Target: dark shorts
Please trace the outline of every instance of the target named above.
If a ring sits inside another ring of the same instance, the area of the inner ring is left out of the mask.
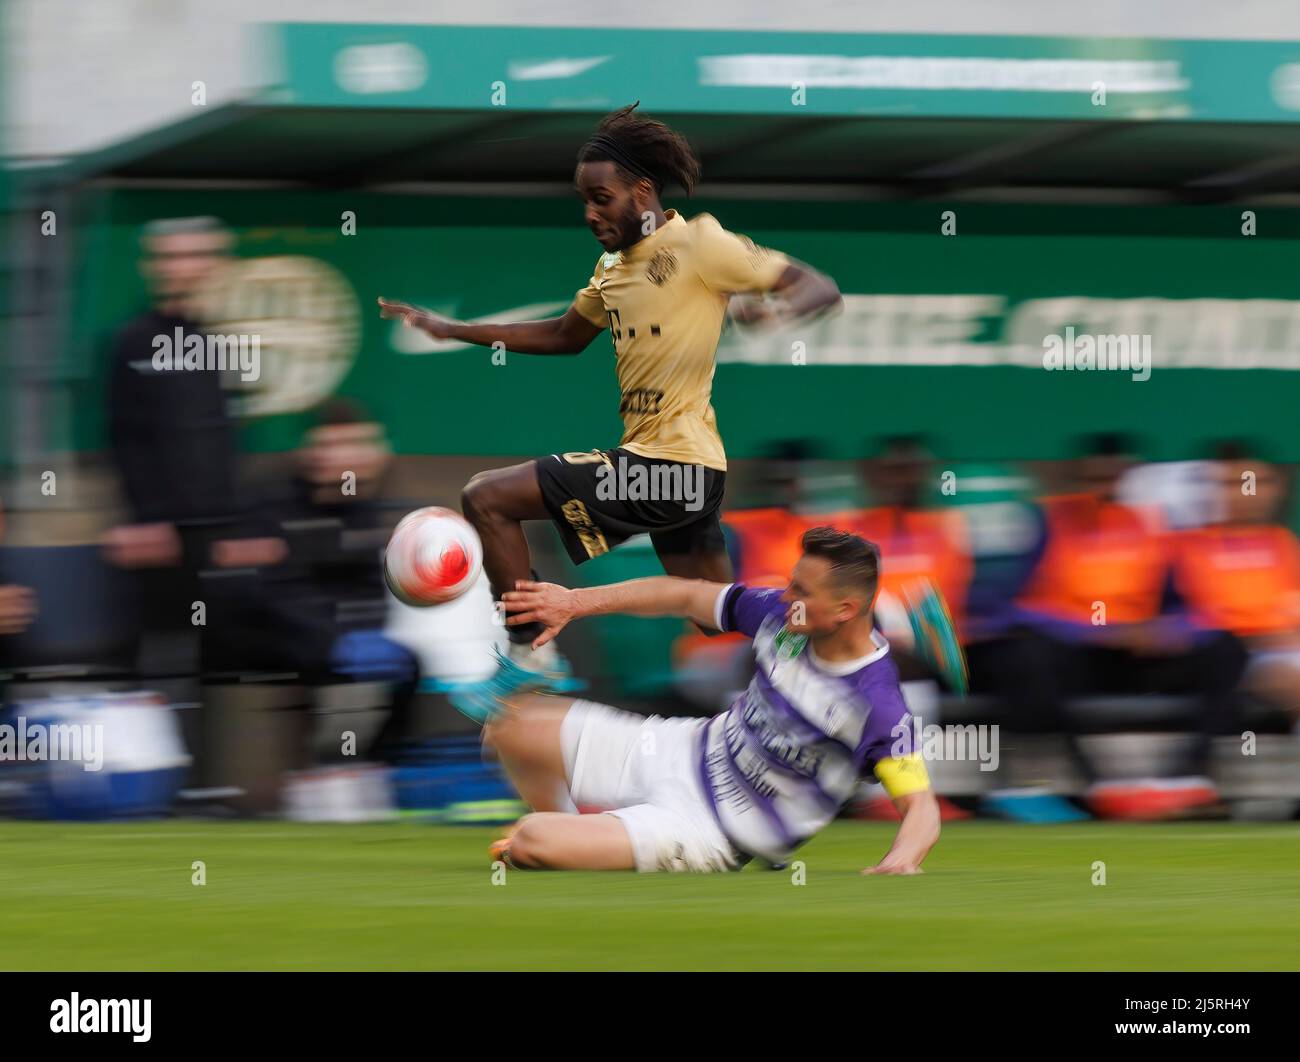
[[[536,461],[537,473],[543,499],[573,562],[578,564],[609,551],[636,534],[648,533],[659,556],[726,551],[719,515],[725,484],[725,472],[706,467],[640,456],[621,448],[549,455]]]

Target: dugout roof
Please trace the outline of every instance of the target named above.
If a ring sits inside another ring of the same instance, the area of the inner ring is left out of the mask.
[[[576,151],[601,115],[632,100],[686,133],[702,156],[706,185],[763,189],[792,185],[795,196],[834,189],[904,195],[948,195],[978,188],[1142,190],[1194,200],[1300,192],[1300,43],[1121,40],[1054,38],[293,24],[259,28],[258,53],[266,55],[264,85],[245,100],[211,108],[179,123],[70,161],[45,175],[58,180],[295,182],[328,187],[522,183],[564,189],[569,181]]]

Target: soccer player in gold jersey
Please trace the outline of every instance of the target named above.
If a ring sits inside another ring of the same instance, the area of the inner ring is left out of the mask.
[[[667,575],[727,582],[731,575],[719,518],[727,460],[711,403],[716,349],[727,315],[743,323],[799,318],[839,307],[841,294],[830,277],[724,229],[707,213],[689,219],[661,204],[664,189],[675,184],[689,194],[700,177],[700,163],[685,138],[662,123],[636,113],[636,103],[607,116],[579,152],[574,185],[585,205],[585,222],[603,249],[590,278],[562,317],[512,324],[460,323],[405,303],[380,299],[381,313],[433,336],[487,346],[500,342],[516,353],[555,355],[579,354],[608,327],[614,347],[625,431],[617,447],[552,455],[475,475],[462,491],[462,510],[482,538],[485,567],[496,599],[533,575],[522,520],[552,519],[575,564],[601,554],[636,534],[648,532]],[[526,625],[510,627],[510,660],[528,670],[546,673],[558,665],[553,645],[531,649],[541,630]]]

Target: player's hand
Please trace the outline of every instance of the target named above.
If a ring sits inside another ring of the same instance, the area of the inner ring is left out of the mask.
[[[1182,654],[1192,651],[1192,639],[1190,631],[1161,625],[1157,622],[1149,622],[1137,625],[1133,633],[1132,651],[1138,655],[1151,657]]]
[[[157,523],[122,526],[112,529],[103,536],[103,544],[110,562],[117,566],[128,568],[165,567],[178,565],[182,558],[182,543],[175,527],[172,523],[161,522]]]
[[[728,304],[728,313],[732,320],[741,325],[752,328],[771,327],[779,323],[781,319],[776,306],[773,302],[752,294],[738,294],[731,297]]]
[[[860,872],[864,875],[911,875],[923,873],[919,861],[911,858],[890,855],[885,856],[879,863],[872,867],[868,867]]]
[[[404,302],[389,300],[379,296],[378,301],[382,319],[399,319],[408,327],[416,328],[436,339],[445,339],[450,337],[450,332],[454,322],[449,319]]]
[[[1189,632],[1163,627],[1157,622],[1145,621],[1098,629],[1100,644],[1124,650],[1142,657],[1154,657],[1184,653],[1191,650],[1191,640]]]
[[[213,563],[222,568],[251,568],[272,566],[281,563],[288,555],[287,545],[283,539],[272,537],[221,540],[214,543],[211,550]]]
[[[574,591],[556,584],[526,580],[517,580],[515,591],[508,591],[502,595],[502,602],[509,615],[506,622],[510,626],[536,622],[542,624],[545,631],[531,644],[534,649],[541,647],[550,641],[577,615]]]
[[[19,633],[29,626],[36,614],[36,600],[33,591],[29,588],[17,585],[2,585],[0,589],[0,634],[10,634]]]

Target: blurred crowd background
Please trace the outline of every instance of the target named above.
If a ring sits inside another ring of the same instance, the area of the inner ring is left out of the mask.
[[[786,99],[737,104],[701,76],[693,98],[637,69],[550,91],[535,65],[597,46],[581,29],[519,37],[506,16],[462,45],[511,60],[521,109],[459,100],[431,27],[244,27],[280,50],[243,85],[215,79],[213,101],[194,105],[195,59],[169,67],[179,102],[107,135],[73,122],[55,144],[32,131],[34,74],[6,81],[21,106],[5,141],[5,355],[0,370],[0,672],[4,717],[102,722],[107,772],[0,760],[0,808],[7,814],[90,819],[173,813],[347,821],[406,814],[442,821],[499,821],[519,808],[445,692],[490,670],[498,628],[485,584],[447,607],[410,610],[386,593],[380,563],[388,532],[406,511],[431,503],[455,508],[472,473],[548,453],[617,443],[617,392],[604,339],[565,365],[425,342],[377,319],[376,296],[399,297],[466,318],[558,314],[586,280],[595,251],[567,189],[573,155],[593,121],[633,91],[701,148],[706,182],[696,209],[827,270],[848,295],[846,314],[805,335],[725,338],[714,393],[730,461],[724,522],[738,579],[783,586],[805,530],[823,523],[854,530],[881,546],[885,589],[926,577],[943,589],[967,647],[972,693],[961,699],[904,657],[908,701],[924,724],[998,728],[998,767],[959,756],[930,762],[947,816],[989,815],[1026,821],[1204,816],[1291,818],[1300,810],[1300,555],[1295,432],[1294,167],[1269,167],[1292,118],[1204,88],[1196,50],[1153,38],[1114,45],[1116,61],[1184,64],[1166,86],[1115,92],[1116,123],[1068,93],[936,93],[904,121],[890,98],[782,114]],[[649,713],[717,712],[749,679],[744,640],[699,635],[677,621],[602,617],[565,631],[560,643],[592,697]],[[1040,340],[1076,324],[1080,331],[1150,335],[1152,374],[1046,372]],[[156,336],[257,335],[255,370],[148,373]],[[570,586],[659,573],[648,540],[573,568],[547,525],[528,529],[539,574]],[[1053,39],[1015,40],[1034,27],[988,25],[983,52],[1056,62],[1107,54],[1047,4]],[[968,54],[938,9],[907,25],[843,27],[934,36],[841,40],[903,54]],[[692,56],[725,46],[686,25],[675,43]],[[32,4],[4,41],[52,30]],[[831,48],[776,22],[785,52]],[[851,813],[886,817],[890,805],[867,785]],[[955,211],[956,242],[944,243],[944,211]],[[1263,219],[1252,243],[1242,209]],[[1245,56],[1224,39],[1214,58]],[[121,66],[137,43],[114,42]]]

